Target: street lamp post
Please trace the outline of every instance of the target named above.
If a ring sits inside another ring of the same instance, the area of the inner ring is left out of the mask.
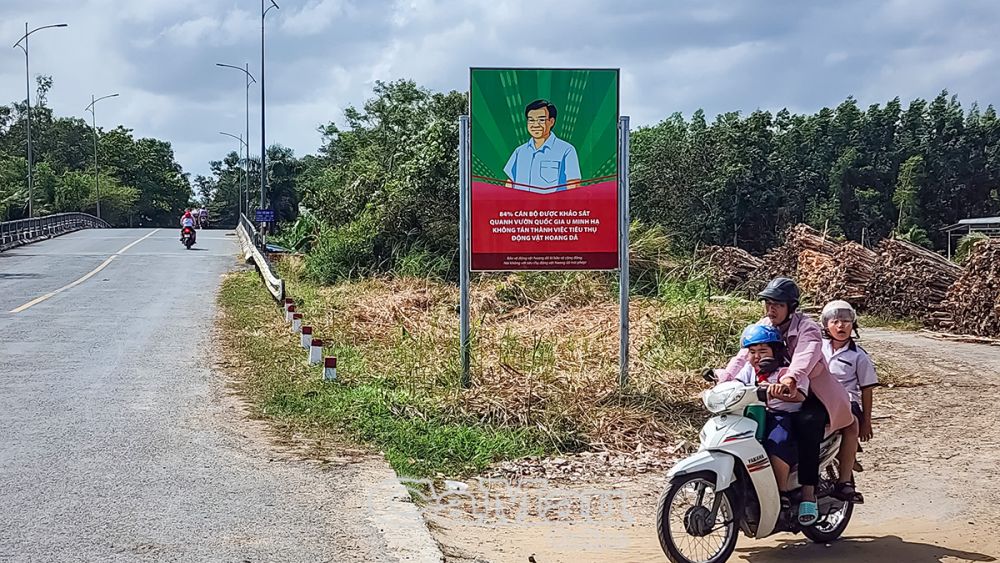
[[[94,133],[94,147],[95,169],[95,185],[96,211],[97,219],[101,218],[100,196],[99,185],[99,168],[98,145],[98,132],[96,124],[96,103],[102,100],[119,96],[118,92],[95,99],[92,93],[92,103],[84,110],[89,110],[92,114],[92,126]]]
[[[248,154],[249,146],[243,139],[242,135],[238,136],[223,132],[218,132],[222,135],[230,137],[239,141],[239,151],[243,151],[244,147],[245,147]],[[239,213],[242,214],[243,210],[243,188],[240,188],[239,183],[237,183],[238,189],[240,190],[239,197]],[[248,188],[246,181],[249,173],[245,167],[242,171],[244,178],[244,185]],[[247,197],[249,197],[249,193],[247,191]],[[237,222],[239,222],[239,217],[237,217]]]
[[[261,78],[260,82],[261,90],[261,183],[260,208],[265,210],[266,174],[265,107],[265,79],[264,75],[265,67],[265,45],[264,41],[265,21],[266,14],[272,9],[281,9],[274,0],[269,0],[271,5],[265,9],[265,0],[261,0],[261,70],[260,74]]]
[[[217,66],[235,69],[244,72],[246,80],[246,136],[243,145],[246,146],[246,158],[244,162],[244,178],[246,198],[246,212],[249,213],[249,153],[250,131],[249,96],[250,85],[257,82],[249,71],[249,64],[245,62],[245,68],[235,66],[221,63],[217,63]],[[243,203],[241,199],[241,214],[243,211]]]
[[[19,47],[24,51],[25,57],[26,81],[27,155],[28,199],[28,207],[29,217],[33,217],[33,180],[32,173],[33,165],[32,161],[31,122],[30,81],[28,39],[31,34],[44,29],[62,27],[68,27],[66,23],[43,26],[30,31],[28,29],[28,24],[26,21],[25,26],[25,35],[20,38],[11,48]]]

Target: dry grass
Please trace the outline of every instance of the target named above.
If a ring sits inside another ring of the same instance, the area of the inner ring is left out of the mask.
[[[703,365],[719,365],[735,349],[736,335],[756,313],[756,307],[744,304],[668,303],[661,299],[633,298],[631,309],[631,382],[625,390],[618,390],[618,311],[613,284],[607,274],[524,274],[483,276],[472,287],[474,359],[471,389],[459,387],[457,288],[443,283],[419,278],[369,279],[322,288],[303,281],[295,260],[282,264],[289,294],[298,300],[307,320],[340,356],[338,374],[349,384],[361,384],[376,379],[430,398],[439,409],[458,420],[473,420],[498,427],[536,430],[549,451],[597,450],[632,451],[639,447],[662,448],[690,435],[703,416],[693,398],[702,385],[694,374]]]
[[[242,353],[256,354],[261,404],[271,412],[315,425],[342,427],[382,449],[399,472],[409,475],[460,475],[480,472],[491,464],[510,459],[584,450],[613,452],[668,451],[682,439],[691,440],[706,417],[696,397],[704,385],[697,374],[703,366],[720,366],[736,351],[739,332],[759,316],[759,304],[738,299],[714,299],[692,267],[657,280],[651,297],[632,297],[630,317],[631,335],[630,381],[623,390],[618,387],[618,309],[614,279],[606,274],[496,274],[480,276],[472,286],[473,363],[471,388],[460,387],[457,288],[441,281],[414,277],[370,278],[324,287],[305,281],[302,261],[292,257],[280,265],[290,295],[338,362],[339,385],[322,385],[302,368],[281,371],[280,366],[302,355],[295,345],[275,348],[260,339],[288,329],[278,319],[260,324],[234,323]],[[880,358],[878,368],[883,384],[902,387],[917,383],[911,375]],[[238,278],[227,285],[235,296],[250,290]]]
[[[911,369],[905,369],[895,362],[883,357],[873,359],[878,376],[880,386],[891,388],[906,388],[927,385],[929,382],[926,376]]]

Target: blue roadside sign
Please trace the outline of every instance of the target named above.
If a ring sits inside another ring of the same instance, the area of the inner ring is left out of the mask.
[[[255,213],[255,218],[256,222],[274,223],[274,210],[270,209],[258,209]]]

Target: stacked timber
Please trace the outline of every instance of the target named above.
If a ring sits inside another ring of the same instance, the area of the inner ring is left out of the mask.
[[[962,274],[948,290],[946,308],[951,318],[937,324],[937,328],[944,329],[957,333],[988,337],[1000,337],[1000,240],[984,240],[975,244]]]
[[[833,254],[833,267],[818,285],[814,295],[815,302],[821,304],[837,299],[845,300],[853,305],[857,310],[863,310],[867,307],[866,291],[875,267],[878,256],[875,252],[853,241],[849,241],[841,244]]]
[[[866,309],[871,313],[888,318],[911,318],[932,326],[946,326],[948,311],[944,304],[950,287],[961,276],[962,268],[942,256],[914,244],[896,239],[884,239],[876,249],[878,257],[867,287]]]
[[[753,275],[762,265],[761,259],[753,256],[745,250],[735,247],[708,246],[700,250],[700,256],[707,261],[713,280],[718,287],[725,291],[734,291],[744,288]]]
[[[801,291],[808,295],[815,296],[824,281],[832,275],[836,267],[835,259],[832,255],[807,249],[799,253],[797,271],[797,281]]]
[[[769,281],[776,277],[789,277],[795,279],[800,277],[804,273],[808,275],[816,275],[812,272],[799,272],[800,256],[808,251],[804,264],[808,267],[822,267],[827,262],[818,256],[832,257],[837,248],[837,243],[828,239],[824,234],[804,224],[799,224],[786,231],[784,244],[772,250],[763,257],[763,265],[754,277],[752,285],[762,287]]]

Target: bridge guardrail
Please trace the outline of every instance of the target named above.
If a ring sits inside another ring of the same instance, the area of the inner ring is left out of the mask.
[[[0,252],[22,245],[50,238],[85,228],[110,228],[109,224],[103,220],[85,213],[61,213],[41,217],[4,222],[0,222]]]
[[[273,267],[262,250],[264,240],[252,222],[245,215],[241,214],[239,224],[237,228],[237,235],[246,261],[255,264],[268,291],[277,302],[283,302],[285,295],[284,281],[274,273]]]

